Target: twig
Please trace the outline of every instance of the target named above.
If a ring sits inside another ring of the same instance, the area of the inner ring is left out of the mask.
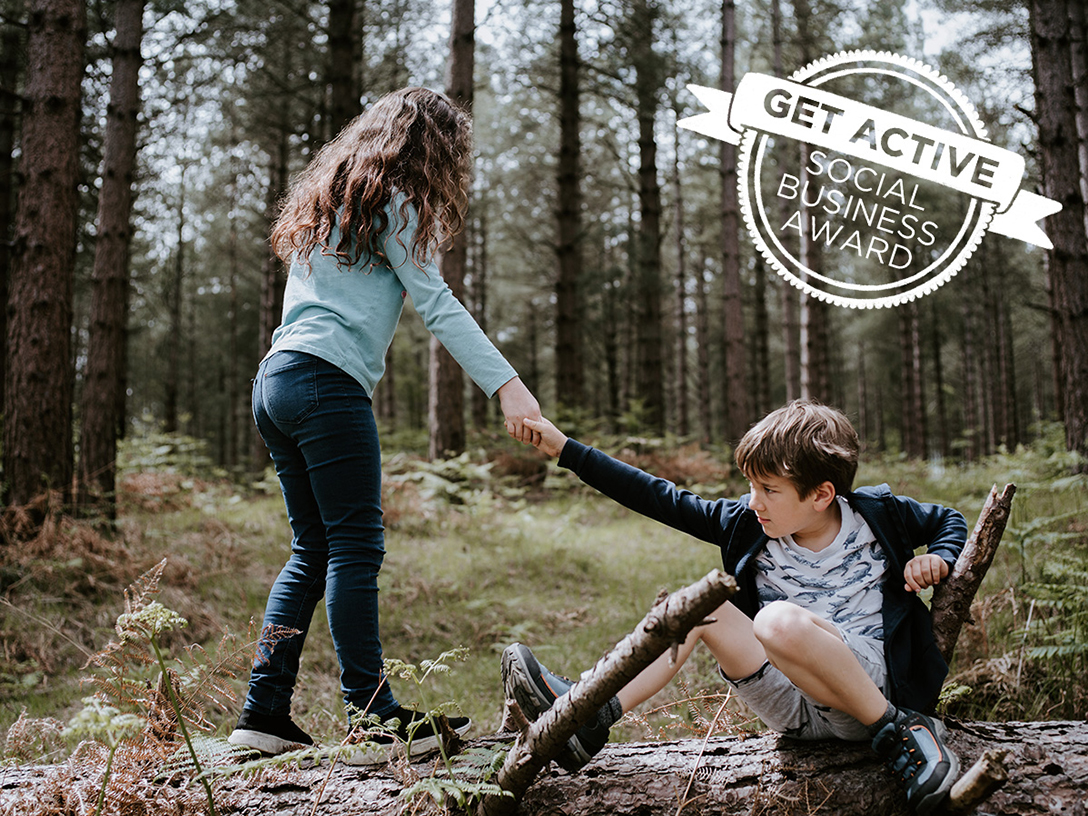
[[[714,731],[714,728],[719,718],[724,711],[729,701],[729,697],[722,703],[711,722],[694,762],[694,766],[690,775],[685,789],[676,812],[676,816],[679,816],[684,807],[688,804],[688,796],[701,760],[709,740]]]

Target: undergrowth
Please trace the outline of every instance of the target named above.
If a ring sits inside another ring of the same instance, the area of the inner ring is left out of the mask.
[[[198,645],[187,645],[177,657],[168,657],[161,646],[162,634],[186,627],[186,620],[154,599],[166,564],[165,559],[124,591],[125,610],[115,621],[115,638],[88,659],[86,682],[97,690],[64,725],[54,718],[30,718],[24,711],[7,732],[4,751],[9,760],[41,762],[44,757],[55,760],[33,784],[17,788],[13,795],[0,799],[0,816],[53,816],[68,814],[202,813],[211,816],[234,809],[240,789],[223,787],[223,782],[241,775],[257,781],[303,763],[327,765],[330,771],[345,754],[379,747],[372,739],[378,734],[396,735],[397,722],[385,723],[358,711],[353,731],[336,748],[315,747],[265,759],[216,735],[209,713],[225,714],[237,703],[232,682],[249,668],[252,653],[265,653],[279,641],[299,634],[294,630],[265,628],[257,641],[242,642],[226,633],[212,653]],[[464,750],[444,718],[448,704],[425,708],[426,718],[411,729],[400,756],[394,746],[388,765],[404,787],[400,795],[405,813],[444,812],[448,803],[464,810],[484,796],[503,793],[491,780],[505,758],[505,746]],[[449,672],[451,661],[464,659],[467,650],[456,648],[418,666],[387,659],[386,674],[411,681],[422,697],[430,675]],[[413,734],[425,722],[450,737],[440,749],[442,759],[431,775],[421,774],[409,761]],[[316,814],[325,785],[321,785],[312,808]],[[63,761],[66,744],[75,746]]]

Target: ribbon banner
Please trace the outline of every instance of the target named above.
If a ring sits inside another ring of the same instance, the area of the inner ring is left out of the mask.
[[[1052,244],[1037,222],[1061,209],[1061,204],[1020,188],[1025,169],[1025,159],[1011,151],[963,133],[943,129],[812,86],[757,73],[746,74],[732,94],[703,86],[687,86],[709,111],[680,120],[679,127],[733,144],[739,144],[745,131],[749,129],[822,147],[941,185],[996,206],[988,230],[1051,250]]]

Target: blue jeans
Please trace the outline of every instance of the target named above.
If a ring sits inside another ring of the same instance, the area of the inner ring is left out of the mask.
[[[288,715],[302,650],[316,605],[324,595],[330,631],[341,670],[341,686],[346,704],[384,717],[399,705],[384,680],[378,621],[378,576],[384,555],[381,497],[381,456],[371,402],[360,383],[330,363],[302,352],[277,352],[262,363],[253,384],[252,408],[257,427],[269,450],[281,484],[293,537],[290,556],[271,589],[262,628],[273,626],[300,630],[298,635],[280,641],[260,644],[252,671],[245,708],[268,715]]]

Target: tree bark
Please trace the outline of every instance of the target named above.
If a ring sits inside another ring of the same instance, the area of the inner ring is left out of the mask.
[[[1088,12],[1082,3],[1068,3],[1071,25],[1071,62],[1076,108],[1076,120],[1080,169],[1080,186],[1082,197],[1085,203],[1085,230],[1088,235]]]
[[[741,295],[740,216],[737,183],[737,147],[722,140],[720,144],[720,242],[722,258],[722,314],[724,338],[723,347],[724,360],[722,381],[724,441],[731,446],[737,443],[751,425],[746,369],[745,329]],[[734,0],[723,0],[721,7],[721,64],[719,87],[723,92],[735,92],[736,6]]]
[[[848,816],[909,816],[903,794],[866,744],[834,741],[801,742],[771,734],[730,736],[657,743],[610,744],[577,775],[552,768],[539,777],[517,809],[518,816],[694,816],[699,813],[720,816],[801,816],[814,813]],[[1086,816],[1088,810],[1088,724],[1082,721],[989,723],[949,721],[949,743],[965,768],[988,750],[1005,750],[1009,782],[990,796],[979,812],[992,816]],[[338,765],[334,768],[288,769],[255,777],[234,777],[216,786],[217,811],[225,816],[264,816],[271,813],[311,813],[318,798],[321,816],[383,816],[403,812],[404,776],[388,765],[365,769]],[[0,769],[0,812],[19,812],[17,803],[37,800],[53,768],[45,766]],[[433,772],[433,761],[423,760],[412,767],[424,777]],[[102,769],[84,766],[76,771],[100,777]],[[475,741],[468,746],[494,745],[495,739]]]
[[[1083,274],[1088,265],[1088,243],[1085,224],[1085,203],[1080,187],[1079,143],[1076,122],[1076,102],[1072,69],[1072,25],[1068,0],[1032,0],[1030,7],[1032,57],[1039,147],[1045,195],[1062,205],[1062,210],[1048,217],[1045,229],[1054,246],[1048,253],[1048,269],[1057,335],[1067,448],[1088,456],[1088,275]]]
[[[329,94],[329,139],[334,138],[344,126],[361,112],[359,81],[360,68],[362,60],[362,27],[358,23],[356,0],[328,0],[328,41],[329,45],[327,75]]]
[[[582,322],[580,314],[580,282],[583,276],[581,244],[582,232],[580,74],[574,0],[561,0],[559,34],[559,91],[558,98],[560,139],[557,164],[557,248],[556,311],[556,399],[560,405],[575,408],[581,406],[584,395],[584,366],[582,350]]]
[[[433,335],[430,340],[429,393],[428,413],[430,429],[429,458],[433,460],[448,455],[456,455],[464,451],[466,443],[463,376],[460,366]],[[475,42],[474,0],[454,0],[453,6],[449,57],[446,73],[446,95],[470,114],[473,101],[474,53]],[[441,274],[456,298],[463,300],[467,258],[467,235],[463,230],[442,254],[440,262]]]
[[[67,501],[73,474],[71,427],[74,380],[71,349],[73,281],[77,228],[81,98],[86,32],[86,8],[82,0],[36,0],[30,4],[27,43],[27,80],[24,95],[21,172],[23,179],[17,205],[9,296],[8,361],[4,409],[3,461],[7,503],[25,504],[47,489],[59,490]]]
[[[486,335],[489,331],[488,304],[489,286],[488,249],[488,232],[487,215],[485,208],[480,206],[475,220],[472,241],[474,252],[472,260],[471,303],[473,317]],[[489,426],[490,408],[491,402],[480,388],[474,384],[471,387],[471,411],[473,427],[483,429]]]
[[[117,510],[114,498],[117,444],[124,421],[125,351],[129,277],[130,226],[137,147],[136,140],[140,99],[138,81],[142,58],[140,53],[145,0],[121,0],[116,4],[110,97],[104,152],[103,184],[99,195],[97,240],[92,281],[92,300],[86,365],[80,408],[80,455],[78,473],[80,502],[93,503],[99,513],[112,520]]]
[[[673,173],[676,253],[676,326],[677,332],[675,381],[676,433],[685,438],[690,432],[690,417],[688,393],[688,357],[687,272],[686,224],[684,214],[683,187],[680,170],[680,128],[674,127]],[[679,118],[678,108],[675,117]]]
[[[20,108],[18,92],[22,71],[22,33],[19,27],[5,24],[0,30],[0,83],[0,407],[5,403],[4,385],[7,362],[7,309],[10,272],[13,217],[13,204],[15,196],[15,150]],[[22,9],[20,3],[13,11],[21,17]]]
[[[636,237],[635,279],[637,326],[637,396],[644,402],[646,431],[662,435],[665,427],[661,246],[661,226],[662,206],[660,185],[658,180],[655,126],[659,92],[664,82],[660,56],[654,51],[652,33],[657,26],[660,10],[655,0],[633,0],[626,23],[632,51],[631,60],[635,69],[635,87],[639,161],[638,190],[640,217]]]
[[[778,278],[781,301],[781,320],[783,332],[786,400],[790,401],[801,396],[801,387],[799,313],[799,299],[797,290],[783,278]],[[780,79],[784,78],[781,0],[771,0],[771,14],[774,75]],[[779,203],[781,220],[784,224],[789,215],[788,204],[785,198],[780,198]],[[783,147],[776,148],[778,162],[783,163]]]
[[[696,323],[698,414],[699,434],[702,441],[707,444],[713,438],[714,432],[712,419],[710,358],[709,357],[709,324],[710,318],[706,280],[707,268],[707,258],[703,253],[695,277],[695,293],[697,305]]]
[[[924,417],[925,403],[923,392],[919,322],[917,300],[899,306],[899,319],[901,378],[901,422],[902,434],[901,449],[911,459],[923,459],[926,454],[926,446]]]
[[[829,335],[830,307],[808,292],[801,292],[799,298],[800,397],[827,403],[832,401],[831,384]],[[797,31],[796,39],[800,49],[800,62],[808,66],[816,57],[814,39],[816,35],[813,10],[809,0],[792,0]],[[817,242],[812,240],[807,231],[802,230],[799,240],[799,255],[806,268],[818,274],[822,271],[822,252]],[[802,143],[800,147],[800,174],[802,189],[809,180],[809,145]],[[798,204],[802,224],[809,223],[808,206],[805,202],[805,196],[800,196]]]
[[[163,432],[169,434],[179,432],[179,410],[181,386],[181,351],[184,335],[182,322],[183,318],[184,277],[185,271],[185,235],[186,163],[181,163],[176,228],[176,246],[173,261],[173,272],[168,284],[166,299],[169,322],[169,330],[166,340],[166,370],[164,384],[163,419]]]

